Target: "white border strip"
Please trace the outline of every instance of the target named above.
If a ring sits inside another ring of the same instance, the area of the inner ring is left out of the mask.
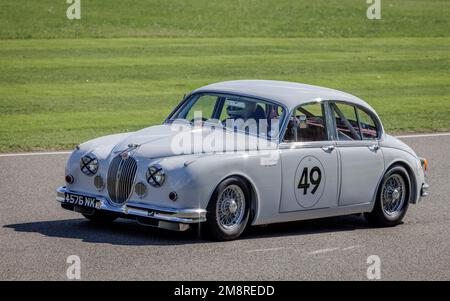
[[[66,155],[71,153],[71,151],[61,151],[59,152],[38,152],[20,153],[1,154],[0,153],[0,157],[12,157],[29,156],[36,156],[55,155]]]
[[[10,157],[31,156],[35,156],[56,155],[66,155],[71,153],[71,151],[61,151],[57,152],[38,152],[18,153],[14,153],[0,154],[0,158],[3,157]],[[450,136],[450,132],[446,132],[448,133],[440,133],[420,134],[406,135],[394,136],[397,138],[418,138],[433,137],[446,136]]]
[[[450,133],[435,133],[431,134],[420,134],[406,135],[394,136],[397,138],[414,138],[431,137],[446,136],[450,136]]]

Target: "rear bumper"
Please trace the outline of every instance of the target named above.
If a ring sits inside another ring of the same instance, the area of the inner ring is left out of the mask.
[[[184,231],[188,229],[190,224],[203,222],[206,221],[206,210],[197,208],[174,208],[157,206],[131,200],[120,206],[111,205],[105,197],[101,196],[71,191],[63,186],[56,190],[57,194],[56,199],[61,204],[64,209],[81,212],[84,209],[93,211],[94,210],[106,211],[114,213],[122,217],[129,218],[134,218],[138,223],[151,226],[172,230]],[[96,208],[83,207],[78,204],[74,204],[64,198],[66,192],[97,199]]]
[[[426,197],[428,194],[429,185],[427,183],[423,183],[421,189],[420,193],[421,197]]]

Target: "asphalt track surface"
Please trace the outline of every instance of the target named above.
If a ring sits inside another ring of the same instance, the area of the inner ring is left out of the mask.
[[[429,159],[429,170],[427,180],[430,185],[430,195],[417,205],[410,206],[403,224],[393,228],[371,228],[361,216],[350,216],[272,225],[252,228],[241,239],[230,242],[211,242],[200,239],[195,232],[178,233],[141,226],[126,220],[119,220],[108,226],[91,224],[76,213],[61,209],[55,200],[55,188],[63,184],[64,170],[67,154],[16,155],[0,156],[0,280],[67,280],[66,271],[69,265],[66,261],[69,255],[78,255],[81,260],[81,280],[367,280],[367,256],[378,255],[381,261],[381,280],[450,280],[450,135],[429,137],[416,136],[402,139],[415,149],[418,154]]]

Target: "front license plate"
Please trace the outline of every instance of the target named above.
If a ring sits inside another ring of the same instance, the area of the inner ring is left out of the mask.
[[[94,197],[90,197],[76,194],[68,193],[66,191],[65,196],[64,203],[66,203],[81,206],[92,208],[96,208],[96,206],[99,201]]]

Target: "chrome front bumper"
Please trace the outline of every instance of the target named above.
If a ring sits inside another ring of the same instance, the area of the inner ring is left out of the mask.
[[[57,194],[56,199],[66,209],[75,211],[79,205],[75,205],[65,201],[65,194],[66,192],[93,198],[98,200],[95,210],[102,210],[116,213],[120,216],[127,218],[134,218],[141,224],[148,225],[171,230],[183,231],[189,229],[189,224],[198,223],[206,221],[206,209],[199,209],[162,207],[134,201],[130,200],[121,206],[117,206],[111,205],[107,199],[103,196],[94,195],[70,190],[63,186],[56,190]]]

